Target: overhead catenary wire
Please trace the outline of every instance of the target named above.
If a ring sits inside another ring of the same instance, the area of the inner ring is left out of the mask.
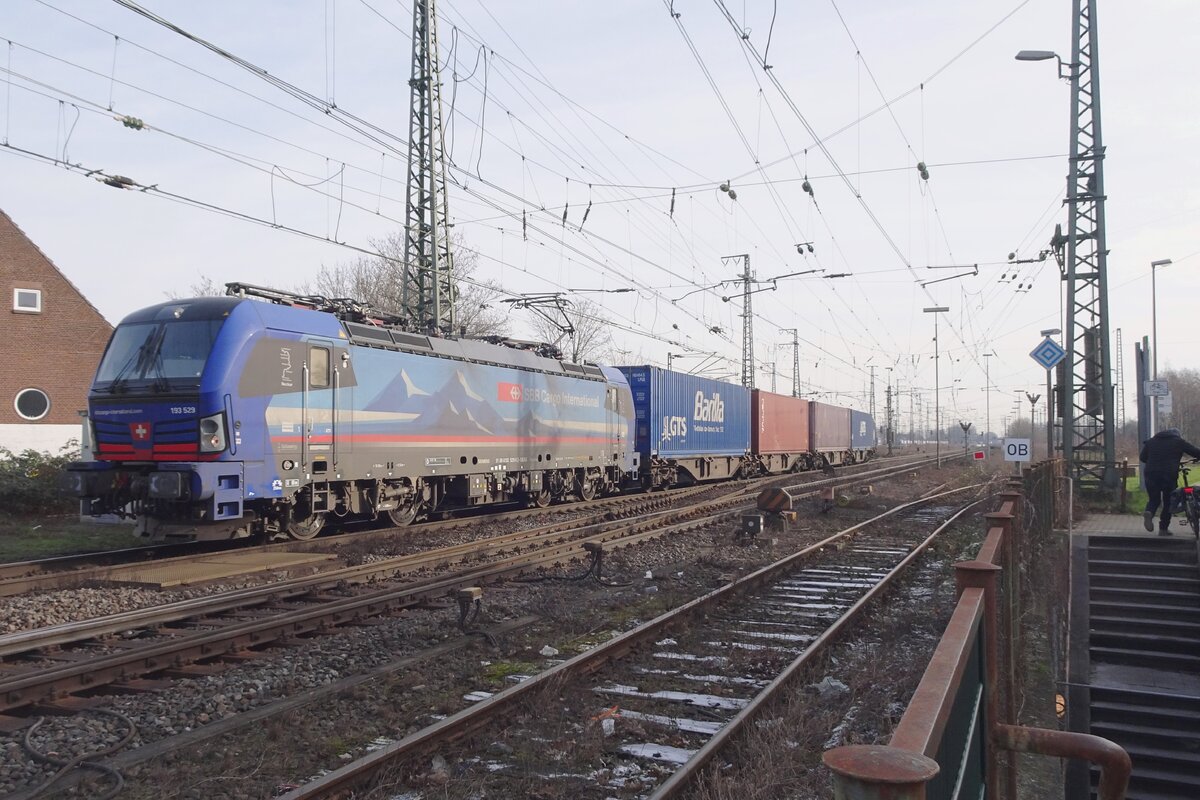
[[[596,208],[600,208],[606,204],[617,204],[628,203],[630,202],[628,198],[602,198],[598,197],[594,200]],[[608,243],[602,242],[597,239],[587,239],[588,244],[583,247],[588,248],[595,247],[597,246],[605,248],[606,252],[611,252],[606,249],[616,244],[615,240]],[[543,206],[551,211],[553,216],[557,216],[561,212],[562,208],[554,205],[537,203],[536,205],[540,207]],[[504,216],[512,219],[513,212],[510,203],[502,201],[506,209]],[[679,273],[688,278],[693,279],[693,284],[694,286],[695,274],[688,272],[686,268]],[[384,169],[374,169],[374,174],[378,174],[381,186],[383,182]],[[352,182],[347,175],[346,186],[346,192],[352,192]],[[382,148],[375,148],[375,152],[380,153],[381,159],[386,158],[386,151],[382,150]],[[666,226],[658,226],[658,233],[664,233],[670,229]],[[372,192],[372,197],[378,197],[384,193],[378,189]],[[572,221],[578,221],[578,218],[575,216],[576,212],[573,208],[571,212],[572,217]],[[582,235],[582,231],[568,231],[574,236]],[[478,188],[480,188],[490,192],[490,188],[485,185]],[[746,217],[742,216],[739,221],[745,225]],[[697,238],[696,245],[707,244],[698,239]],[[549,202],[555,199],[544,194],[544,195]],[[464,178],[469,175],[469,171],[463,171]],[[648,283],[648,286],[654,287],[657,282],[652,283]],[[538,228],[542,228],[544,221],[537,225]],[[499,219],[504,218],[501,216],[497,216],[492,219]],[[295,178],[299,173],[290,173]],[[663,209],[665,214],[666,203],[664,203]],[[668,241],[670,241],[670,237],[663,237]],[[496,60],[499,63],[501,60],[498,56]],[[829,284],[832,291],[833,289],[833,284]],[[625,250],[631,250],[632,248],[626,247]],[[347,169],[353,169],[349,164]],[[529,203],[529,207],[531,207],[535,204]],[[597,182],[596,187],[602,186]],[[542,144],[548,144],[547,142],[543,141]],[[613,186],[617,186],[620,184],[613,184]],[[708,209],[706,207],[705,212],[707,213]],[[520,202],[525,202],[523,198]],[[607,237],[611,240],[613,237]],[[516,260],[519,264],[519,259]],[[499,84],[494,85],[499,86]]]

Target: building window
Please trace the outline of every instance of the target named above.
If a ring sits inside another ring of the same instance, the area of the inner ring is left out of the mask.
[[[36,388],[26,388],[17,393],[14,402],[15,411],[24,419],[34,421],[44,418],[50,410],[50,399],[44,391]]]
[[[42,310],[42,292],[38,289],[13,288],[13,310],[18,312],[31,313],[40,313]]]

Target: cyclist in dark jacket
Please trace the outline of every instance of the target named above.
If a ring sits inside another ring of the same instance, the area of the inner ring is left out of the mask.
[[[1145,464],[1144,479],[1149,497],[1143,516],[1145,530],[1153,532],[1153,519],[1156,511],[1162,506],[1159,528],[1159,535],[1170,535],[1168,529],[1171,516],[1171,494],[1177,485],[1181,458],[1185,453],[1195,458],[1200,458],[1200,449],[1183,439],[1178,428],[1169,428],[1161,431],[1145,442],[1140,453],[1140,460]]]

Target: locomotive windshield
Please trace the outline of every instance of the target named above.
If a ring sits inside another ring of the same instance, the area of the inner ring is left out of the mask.
[[[176,320],[123,323],[115,331],[97,372],[96,389],[115,393],[135,389],[162,391],[183,388],[197,388],[207,359],[224,319]]]

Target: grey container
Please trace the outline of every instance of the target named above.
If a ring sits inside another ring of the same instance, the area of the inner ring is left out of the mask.
[[[750,450],[750,391],[738,385],[650,366],[619,366],[630,383],[636,417],[636,449],[644,458],[655,455],[666,458],[703,455],[742,456]]]
[[[814,401],[809,404],[810,420],[810,452],[836,452],[851,450],[850,411],[849,409]]]

